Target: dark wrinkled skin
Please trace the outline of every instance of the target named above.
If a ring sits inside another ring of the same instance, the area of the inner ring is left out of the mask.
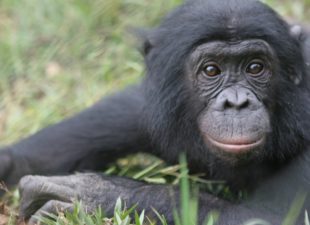
[[[262,102],[267,98],[267,91],[273,75],[277,69],[269,62],[278,61],[271,47],[266,42],[259,40],[247,40],[230,43],[219,41],[210,42],[199,46],[191,55],[189,60],[190,64],[187,69],[193,88],[193,92],[198,95],[196,98],[201,102],[199,111],[198,126],[210,150],[216,155],[227,158],[230,162],[240,163],[240,157],[246,155],[248,161],[250,157],[256,158],[263,151],[266,137],[270,132],[270,119],[266,108]],[[243,149],[230,149],[224,151],[212,141],[224,143],[234,143],[251,144],[256,146],[250,146],[251,151],[246,147]],[[265,68],[261,73],[253,75],[246,72],[247,65],[259,61]],[[220,68],[221,74],[214,76],[208,76],[203,69],[210,64]]]
[[[173,224],[172,207],[179,207],[178,188],[161,185],[153,185],[120,177],[111,177],[88,173],[65,176],[58,176],[76,171],[103,170],[107,164],[121,156],[138,152],[147,152],[160,157],[169,163],[177,163],[179,152],[185,151],[191,172],[206,173],[206,178],[225,180],[233,190],[245,189],[250,192],[249,198],[243,202],[235,204],[205,193],[199,194],[199,225],[211,210],[220,211],[220,225],[238,225],[251,218],[267,219],[272,224],[280,224],[298,193],[308,193],[310,185],[310,99],[309,82],[310,60],[310,40],[307,29],[288,25],[271,10],[259,2],[244,0],[202,1],[198,0],[188,2],[171,13],[159,27],[145,34],[141,32],[145,39],[144,48],[147,74],[142,83],[101,101],[77,115],[40,131],[36,134],[3,149],[0,153],[0,178],[10,186],[14,185],[22,178],[19,184],[21,195],[20,215],[31,223],[36,223],[36,217],[48,212],[55,213],[59,210],[72,210],[72,201],[81,200],[87,210],[91,211],[100,206],[111,216],[117,198],[121,197],[129,206],[138,203],[138,210],[146,209],[148,214],[152,216],[151,206],[165,215],[169,224]],[[250,76],[246,69],[249,61],[258,58],[264,64],[264,71],[257,76]],[[222,69],[219,75],[210,77],[205,75],[205,67],[211,60]],[[310,198],[307,194],[297,224],[302,224],[304,211],[310,208]],[[249,147],[236,147],[236,144],[246,144],[262,139]],[[59,175],[47,177],[43,175]]]

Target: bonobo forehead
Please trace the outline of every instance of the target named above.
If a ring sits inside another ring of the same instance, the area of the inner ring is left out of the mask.
[[[224,58],[229,57],[229,58],[234,57],[262,57],[271,59],[275,57],[274,51],[268,43],[263,40],[257,39],[250,40],[245,40],[236,42],[218,41],[213,41],[202,44],[197,47],[192,54],[194,61],[198,60],[204,56],[217,58],[218,57]]]
[[[271,46],[268,53],[272,52],[271,47],[274,51],[276,58],[272,57],[271,63],[273,68],[276,66],[287,68],[301,68],[302,57],[301,52],[301,46],[297,39],[293,37],[290,33],[289,25],[283,20],[271,9],[266,5],[258,1],[240,0],[225,0],[221,1],[211,0],[198,0],[194,1],[189,1],[172,12],[164,19],[159,27],[150,32],[149,45],[152,47],[146,61],[148,67],[154,65],[167,65],[165,66],[157,66],[156,74],[171,74],[172,80],[181,73],[174,68],[180,68],[189,57],[196,50],[201,48],[206,44],[212,46],[212,42],[222,41],[227,44],[230,54],[233,49],[241,50],[253,47],[241,44],[248,42],[244,40],[253,40],[258,39],[262,42],[265,41],[267,46]],[[225,49],[228,49],[214,46],[212,51],[204,51],[209,54],[217,52],[223,56],[227,55]],[[274,59],[279,62],[274,64]],[[175,74],[170,72],[175,70]],[[252,45],[257,49],[256,45]]]

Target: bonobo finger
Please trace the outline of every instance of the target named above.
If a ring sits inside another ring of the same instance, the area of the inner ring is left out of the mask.
[[[74,189],[63,185],[63,186],[49,181],[48,177],[38,176],[25,176],[20,180],[19,188],[21,196],[20,211],[20,217],[27,219],[34,213],[43,205],[47,202],[51,200],[57,200],[70,203],[75,199],[79,199]]]
[[[21,179],[20,183],[21,185],[23,181],[27,182],[27,179],[30,179],[34,178],[43,183],[51,183],[56,184],[62,186],[70,187],[74,189],[76,187],[74,182],[72,181],[72,177],[76,176],[74,175],[71,175],[67,176],[25,176]],[[26,179],[24,179],[25,177]]]
[[[52,200],[46,203],[32,216],[31,217],[28,222],[29,225],[33,225],[40,224],[41,218],[43,217],[47,217],[51,214],[56,216],[60,213],[71,212],[73,212],[73,207],[74,209],[73,203],[61,202],[62,201]]]

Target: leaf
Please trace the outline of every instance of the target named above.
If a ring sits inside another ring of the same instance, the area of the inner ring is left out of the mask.
[[[140,224],[142,225],[144,220],[145,211],[143,210],[140,215],[139,220]]]
[[[305,225],[310,225],[309,216],[307,210],[305,212]]]
[[[122,208],[122,202],[120,198],[118,198],[115,205],[114,212],[121,212]]]

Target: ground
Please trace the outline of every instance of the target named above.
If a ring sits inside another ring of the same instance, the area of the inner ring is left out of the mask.
[[[157,24],[160,18],[172,8],[181,2],[181,0],[78,0],[73,1],[53,0],[1,0],[0,6],[0,145],[8,144],[35,132],[39,129],[71,115],[90,105],[102,97],[138,81],[144,73],[143,60],[139,52],[135,50],[138,42],[130,32],[130,27],[150,27]],[[137,159],[126,158],[111,166],[108,172],[128,175],[153,182],[161,183],[178,181],[178,168],[170,167],[164,171],[161,162],[147,156],[141,156]],[[306,21],[310,16],[310,0],[289,1],[277,0],[265,0],[282,14],[294,21]],[[7,223],[8,216],[2,216],[14,214],[14,209],[18,204],[18,193],[14,192],[9,199],[9,209],[6,204],[0,203],[0,225]],[[10,220],[11,225],[15,223],[13,215]]]

